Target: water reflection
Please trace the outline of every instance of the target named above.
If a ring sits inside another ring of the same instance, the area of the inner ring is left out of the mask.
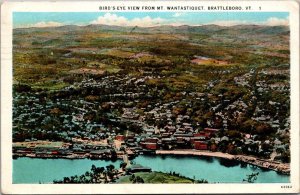
[[[219,159],[218,160],[220,164],[221,165],[227,167],[234,167],[240,165],[240,162],[235,160],[230,160],[221,158]]]
[[[240,167],[243,168],[247,168],[248,164],[244,162],[240,162]]]
[[[214,162],[214,158],[213,157],[205,156],[199,156],[199,159],[205,161],[209,163],[213,163]]]

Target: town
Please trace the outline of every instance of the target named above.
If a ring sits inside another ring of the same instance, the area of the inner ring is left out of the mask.
[[[235,100],[227,99],[222,94],[214,95],[209,93],[183,92],[176,94],[176,99],[166,102],[163,97],[167,95],[165,89],[154,89],[147,87],[149,80],[161,76],[147,76],[136,78],[121,75],[117,76],[104,76],[99,79],[89,78],[84,78],[82,82],[74,84],[50,95],[40,92],[31,93],[27,92],[17,93],[14,99],[14,142],[27,142],[33,144],[26,147],[23,145],[15,144],[13,148],[16,154],[41,157],[60,157],[66,156],[71,158],[75,153],[77,157],[104,158],[122,157],[125,153],[131,155],[158,150],[190,149],[220,151],[232,154],[248,154],[260,157],[272,157],[284,162],[288,162],[288,157],[284,156],[289,149],[289,145],[282,139],[266,139],[265,135],[272,131],[286,138],[290,134],[286,129],[289,125],[289,119],[275,117],[282,108],[280,103],[269,101],[269,106],[273,110],[265,110],[262,102],[256,101],[257,106],[250,119],[240,125],[245,131],[230,130],[241,116],[247,114],[248,106],[241,97]],[[251,69],[250,73],[233,78],[237,85],[248,86],[256,89],[258,93],[266,92],[273,89],[288,93],[288,86],[267,85],[262,80],[251,87],[249,81],[255,72]],[[195,117],[193,111],[199,105],[207,105],[206,121],[200,121]],[[63,143],[58,146],[50,147],[41,147],[33,143],[38,140],[54,141]],[[277,73],[264,71],[257,73],[262,76]],[[255,127],[253,135],[248,131]],[[211,87],[215,83],[210,83],[207,88]],[[272,111],[276,112],[271,114],[264,114]],[[78,94],[85,98],[77,98]],[[256,96],[249,98],[254,101]],[[103,94],[96,97],[95,94]],[[148,99],[152,99],[151,103]]]
[[[243,161],[238,155],[250,156],[267,161],[269,165],[261,165],[267,168],[273,163],[290,163],[290,118],[289,114],[290,104],[289,69],[283,36],[278,38],[283,46],[278,54],[271,53],[261,57],[264,61],[259,58],[253,58],[252,51],[255,40],[249,39],[249,51],[243,56],[224,47],[217,47],[219,51],[203,49],[193,37],[202,38],[205,34],[195,34],[187,41],[170,42],[174,37],[159,33],[143,38],[144,32],[142,28],[132,36],[127,29],[122,33],[128,33],[126,38],[119,34],[120,29],[113,29],[118,41],[112,43],[103,38],[105,48],[73,47],[54,49],[51,44],[63,44],[54,40],[49,42],[50,47],[44,47],[41,53],[28,57],[28,44],[20,42],[18,34],[24,36],[22,29],[16,29],[14,47],[16,64],[14,68],[13,103],[13,157],[60,158],[121,159],[125,161],[141,154],[155,154],[159,151],[178,151],[176,150],[219,152],[231,155],[237,155],[236,159]],[[113,44],[131,44],[146,51],[129,51]],[[167,41],[151,43],[153,35],[158,36],[166,36]],[[207,47],[216,48],[216,36],[206,42]],[[33,49],[39,48],[41,43],[31,39]],[[146,39],[146,43],[127,41],[127,39]],[[268,38],[263,46],[269,49],[272,39]],[[93,26],[87,26],[90,30],[91,36],[94,36]],[[24,64],[25,59],[29,60],[33,65]],[[64,32],[64,26],[57,30]],[[289,173],[288,166],[283,172]],[[173,36],[186,36],[179,33]],[[99,34],[104,37],[105,30]],[[183,46],[190,49],[179,49]],[[216,57],[223,52],[224,56]],[[265,34],[257,36],[265,38]],[[229,34],[224,40],[230,39]],[[148,49],[143,44],[147,45]]]

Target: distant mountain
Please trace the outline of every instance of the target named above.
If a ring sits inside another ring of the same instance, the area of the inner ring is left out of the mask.
[[[190,33],[201,34],[211,33],[234,34],[261,34],[272,35],[289,34],[289,27],[285,26],[273,26],[251,25],[247,25],[225,26],[212,25],[190,26],[189,25],[175,26],[167,25],[151,27],[145,27],[131,26],[133,27],[125,26],[98,25],[91,24],[93,25],[82,26],[72,25],[61,26],[57,27],[49,27],[39,28],[35,27],[27,28],[20,28],[14,29],[14,32],[24,32],[26,33],[38,31],[57,31],[57,32],[61,31],[65,32],[76,31],[90,31],[94,32],[103,31],[105,32],[110,31],[128,32],[149,33],[165,33],[186,34]]]

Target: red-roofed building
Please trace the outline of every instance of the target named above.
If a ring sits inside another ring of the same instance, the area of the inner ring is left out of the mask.
[[[146,149],[154,150],[158,149],[157,143],[150,143],[148,142],[144,144],[144,145]]]
[[[210,132],[206,132],[202,131],[203,132],[196,133],[195,132],[194,137],[201,137],[210,138],[211,137],[211,133]]]
[[[60,153],[57,151],[52,151],[53,156],[54,155],[58,155]]]
[[[116,140],[120,141],[124,141],[125,140],[125,136],[123,135],[117,135],[116,138]]]
[[[215,133],[219,131],[221,129],[208,128],[204,128],[204,132],[209,133]]]
[[[194,149],[199,150],[207,150],[208,149],[207,142],[199,141],[194,141]]]
[[[198,132],[200,133],[196,133],[192,134],[195,136],[193,137],[198,137],[205,136],[205,132]]]
[[[210,137],[210,132],[206,132],[202,131],[203,132],[196,133],[195,132],[194,137],[206,137],[206,138]]]
[[[154,138],[148,137],[149,138],[145,138],[144,142],[155,143],[156,143],[158,142],[158,138]]]

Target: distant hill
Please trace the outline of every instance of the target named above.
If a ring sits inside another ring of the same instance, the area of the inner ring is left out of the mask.
[[[272,35],[276,34],[278,35],[282,34],[285,35],[289,34],[289,27],[285,26],[274,26],[252,25],[248,25],[224,26],[213,25],[191,26],[187,25],[177,26],[173,26],[167,25],[152,27],[143,27],[133,26],[131,27],[103,25],[89,25],[85,26],[69,25],[64,25],[66,26],[37,28],[38,27],[24,28],[18,28],[14,29],[14,32],[30,32],[41,31],[39,32],[48,31],[60,31],[64,32],[75,31],[90,31],[94,32],[103,31],[105,32],[110,31],[129,32],[146,33],[165,33],[182,34],[186,34],[190,33],[195,34],[213,33],[232,34],[261,34]]]

